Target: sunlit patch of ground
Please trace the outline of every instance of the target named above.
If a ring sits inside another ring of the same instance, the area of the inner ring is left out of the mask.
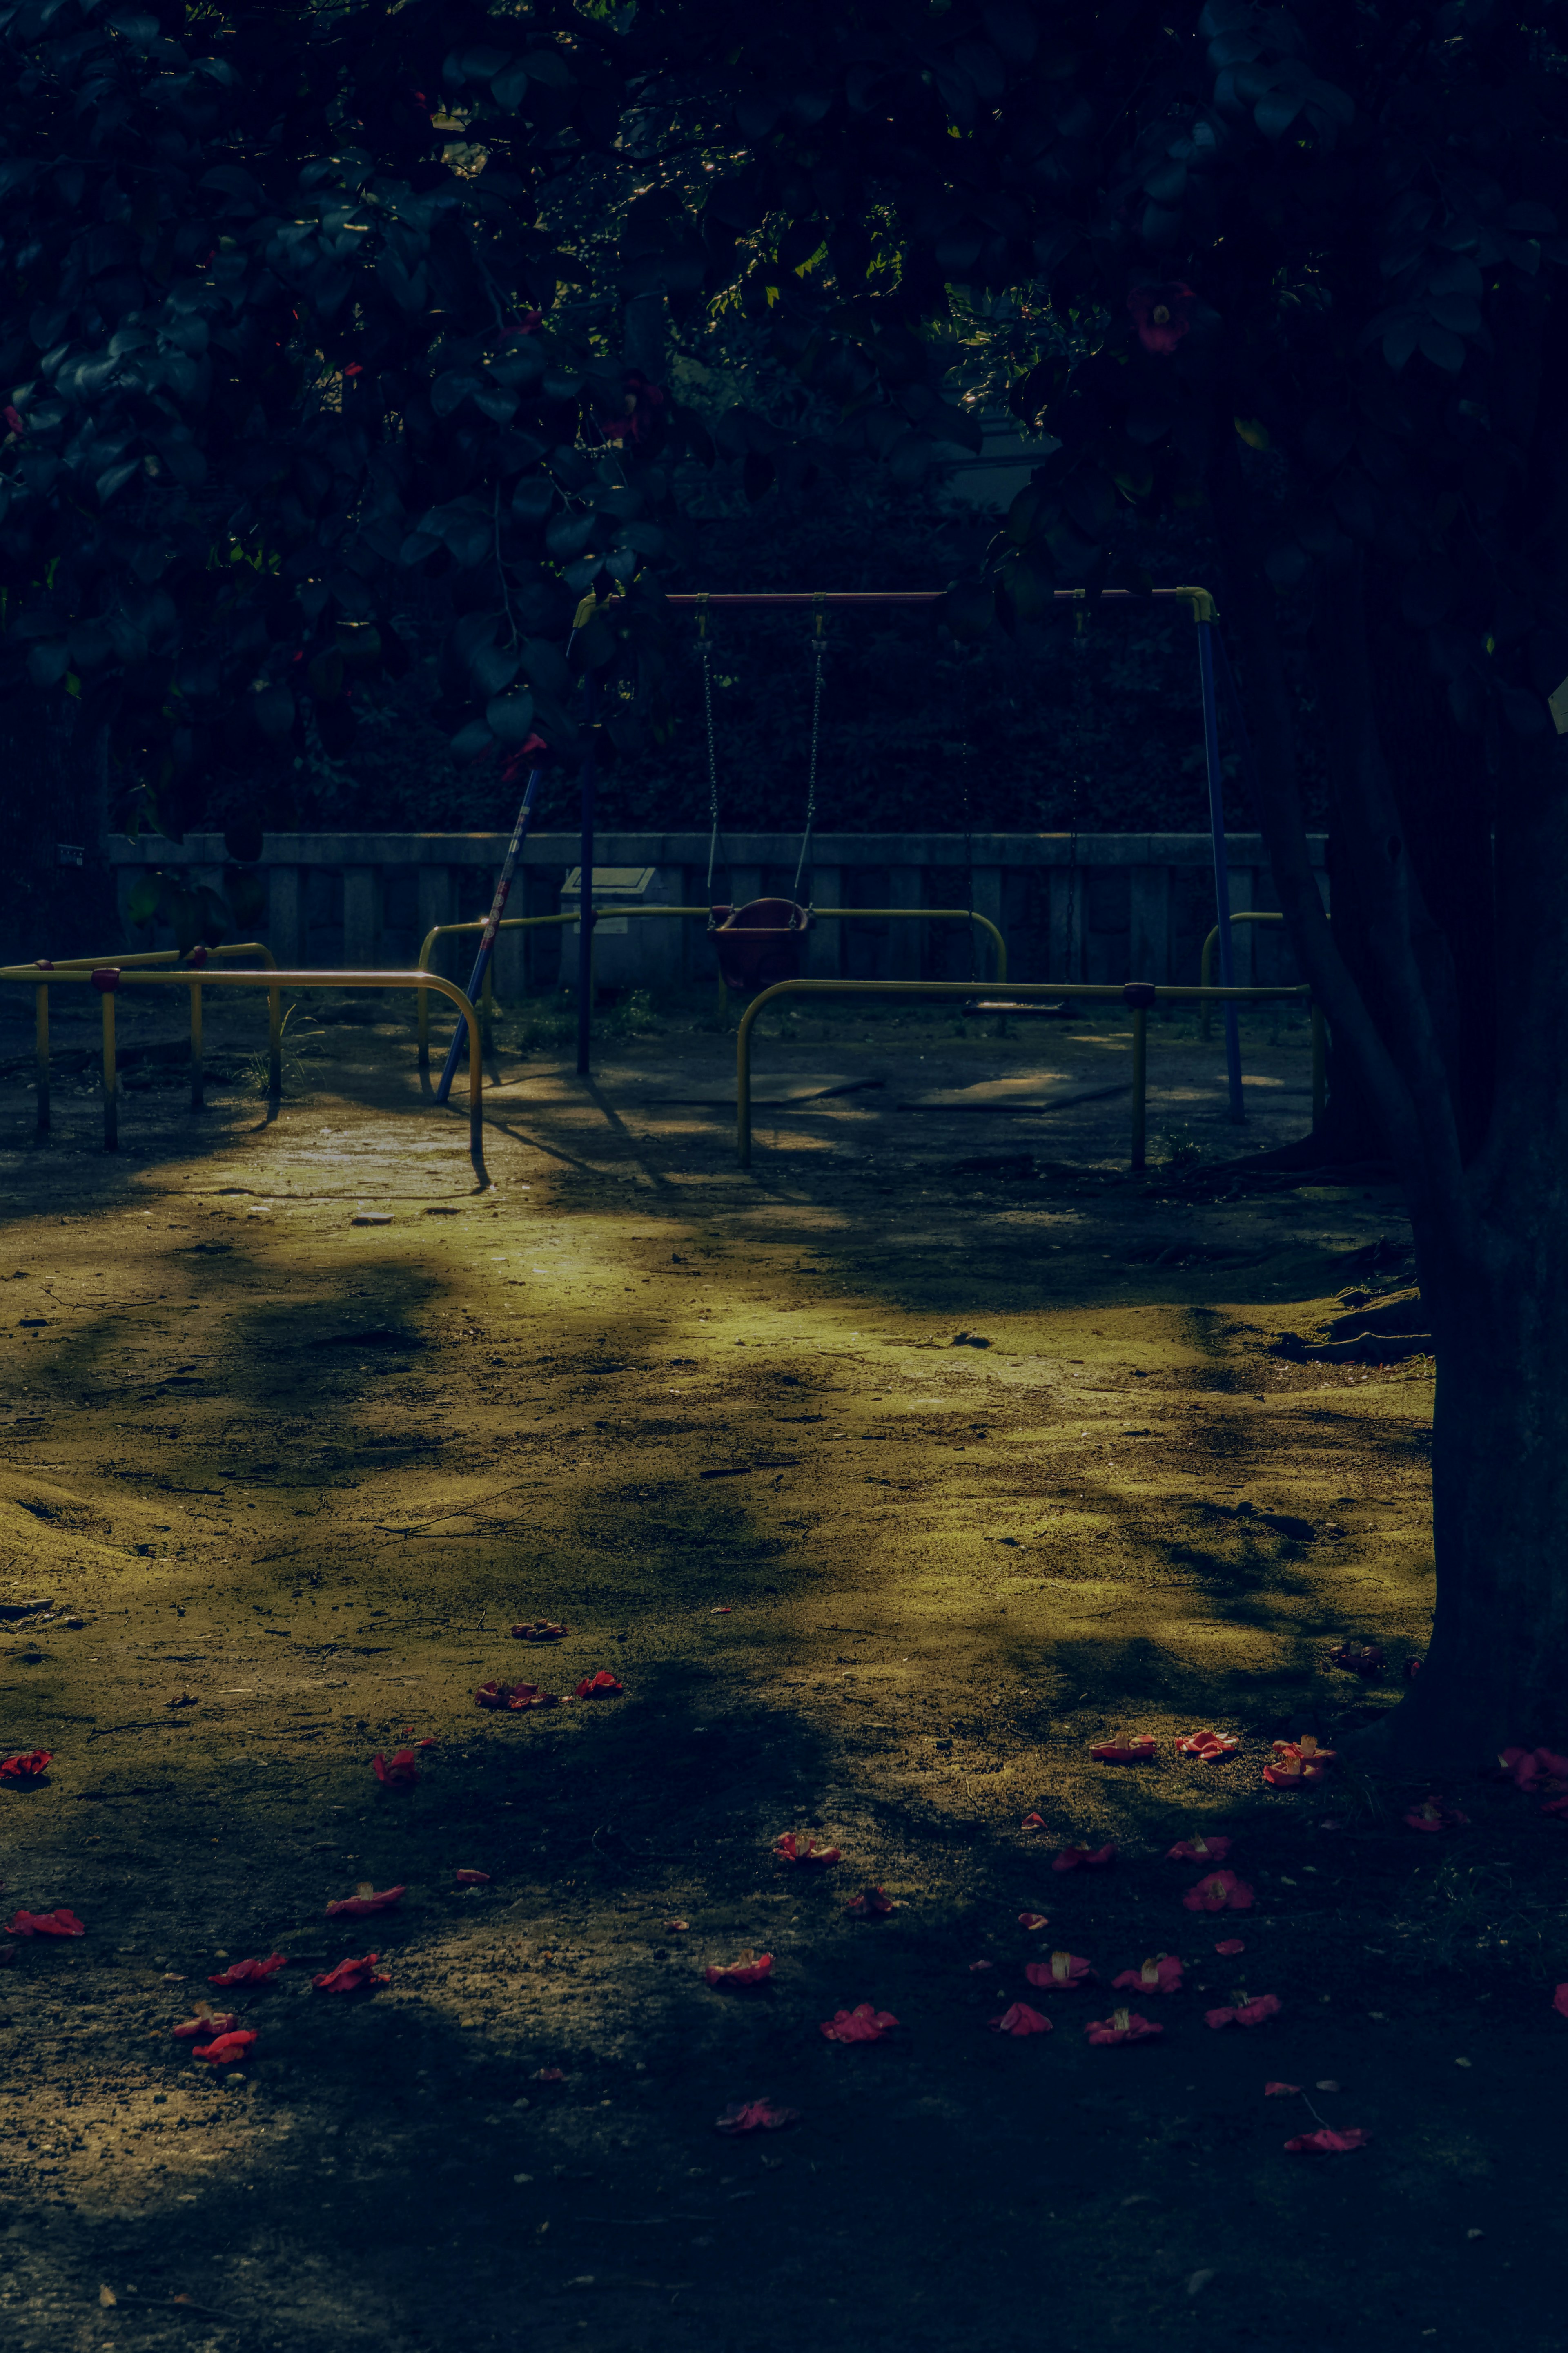
[[[56,1752],[46,1786],[0,1792],[6,1905],[76,1910],[83,1939],[20,1941],[0,1984],[9,2091],[0,2312],[21,2351],[195,2344],[220,2353],[359,2344],[783,2348],[809,2328],[836,2345],[1155,2346],[1223,2329],[1244,2344],[1452,2342],[1506,2307],[1519,2353],[1552,2347],[1550,2144],[1568,2043],[1550,1988],[1567,1973],[1558,1829],[1511,1791],[1464,1791],[1469,1831],[1418,1839],[1398,1819],[1416,1797],[1345,1770],[1321,1799],[1273,1798],[1258,1779],[1275,1737],[1335,1734],[1388,1706],[1426,1628],[1429,1366],[1288,1362],[1273,1343],[1337,1313],[1358,1252],[1406,1238],[1393,1200],[1358,1187],[1200,1205],[1124,1172],[1124,1098],[1021,1113],[1005,1095],[1082,1088],[1126,1047],[1111,1022],[1003,1038],[950,1024],[815,1018],[760,1052],[757,1165],[733,1166],[731,1041],[686,1022],[608,1038],[592,1086],[503,1024],[486,1146],[494,1191],[473,1192],[461,1124],[425,1103],[403,1021],[327,1000],[279,1115],[224,1081],[198,1119],[170,1082],[128,1098],[117,1161],[91,1149],[98,1100],[63,1088],[58,1141],[33,1147],[22,1076],[0,1101],[5,1206],[0,1590],[7,1619],[5,1747]],[[1175,1155],[1228,1152],[1216,1048],[1172,1025],[1153,1058],[1185,1112]],[[1176,1951],[1190,1990],[1142,2002],[1167,2028],[1152,2048],[1088,2048],[1112,1973]],[[1238,1921],[1184,1912],[1175,1837],[1225,1826],[1258,1904]],[[1249,1035],[1255,1142],[1301,1125],[1305,1032]],[[216,2082],[168,2031],[203,1994],[259,2031],[253,2063]],[[1260,2097],[1266,2076],[1300,2082],[1325,2117],[1375,2135],[1352,2157],[1286,2157],[1303,2104]],[[562,1693],[605,1667],[626,1696],[496,1716],[471,1696],[491,1676]],[[727,2143],[712,2118],[762,2093],[803,2112],[792,2130]],[[901,2021],[875,2049],[833,2047],[818,2022],[866,2000]],[[1094,1990],[1039,1995],[1022,1972],[1058,1945],[1094,1961]],[[1201,2013],[1244,1985],[1286,2004],[1258,2032],[1206,2030]],[[374,1950],[390,1985],[347,2000],[311,1990],[311,1976]],[[775,1956],[772,1987],[721,1995],[700,1975],[749,1947]],[[1392,1681],[1366,1688],[1326,1661],[1344,1633],[1385,1645]],[[226,1960],[280,1950],[289,1964],[269,1989],[209,1992]],[[771,1852],[786,1828],[842,1846],[834,1870],[788,1871]],[[1178,1761],[1173,1738],[1208,1724],[1241,1744],[1230,1765]],[[1050,2010],[1056,2031],[1015,2043],[985,2025],[1020,1998]],[[1154,1767],[1092,1766],[1091,1741],[1153,1732]],[[382,1789],[369,1758],[426,1736],[416,1787]],[[409,1892],[369,1920],[324,1917],[361,1881]],[[1110,1871],[1054,1873],[1062,1844],[1120,1845]],[[208,1034],[243,1078],[240,1018],[220,1008]],[[843,1908],[868,1883],[898,1907],[873,1924]],[[510,1624],[565,1620],[561,1644],[523,1645]]]

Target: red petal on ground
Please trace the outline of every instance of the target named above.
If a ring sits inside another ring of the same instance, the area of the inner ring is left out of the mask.
[[[1266,2082],[1264,2088],[1264,2096],[1283,2096],[1299,2094],[1301,2089],[1300,2085],[1276,2080]]]
[[[808,1837],[804,1847],[800,1846],[795,1833],[790,1831],[775,1840],[773,1852],[777,1859],[790,1863],[826,1866],[836,1863],[841,1859],[841,1850],[836,1847],[818,1847],[813,1838]]]
[[[224,2033],[205,2046],[195,2049],[194,2055],[199,2060],[215,2066],[224,2066],[239,2063],[245,2060],[258,2039],[257,2031],[247,2030]]]
[[[1237,1938],[1228,1938],[1216,1943],[1214,1949],[1219,1955],[1228,1957],[1236,1955],[1245,1951],[1246,1947],[1244,1941]]]
[[[542,2083],[559,2083],[567,2080],[565,2071],[559,2067],[544,2067],[535,2071],[531,2080]]]
[[[576,1684],[576,1696],[581,1699],[611,1697],[624,1694],[625,1685],[608,1671],[601,1669]]]
[[[1020,1827],[1025,1828],[1044,1828],[1043,1818],[1037,1812],[1032,1812],[1023,1817]]]
[[[1274,1762],[1263,1768],[1263,1779],[1269,1787],[1295,1791],[1322,1780],[1326,1767],[1333,1762],[1337,1752],[1320,1747],[1314,1736],[1303,1735],[1298,1743],[1277,1741],[1272,1744]]]
[[[1091,1746],[1089,1752],[1091,1760],[1121,1764],[1139,1764],[1153,1760],[1156,1746],[1154,1736],[1141,1736],[1129,1742],[1108,1742]]]
[[[403,1884],[383,1891],[328,1903],[325,1916],[353,1918],[363,1917],[395,1907],[406,1891]]]
[[[1349,2151],[1363,2147],[1371,2137],[1364,2129],[1357,2128],[1341,2131],[1327,2127],[1316,2131],[1289,2139],[1284,2145],[1286,2151],[1293,2153],[1311,2152],[1323,2153]]]
[[[1282,2006],[1278,1996],[1269,1994],[1251,2000],[1244,2000],[1232,2006],[1211,2009],[1205,2012],[1205,2024],[1216,2030],[1233,2022],[1243,2027],[1256,2026],[1279,2013]]]
[[[771,1978],[773,1960],[771,1954],[753,1956],[748,1950],[735,1963],[725,1966],[710,1966],[703,1971],[706,1981],[711,1988],[734,1989],[748,1987],[767,1981]]]
[[[246,1958],[229,1965],[225,1970],[209,1978],[208,1983],[218,1986],[229,1986],[250,1982],[266,1982],[287,1965],[285,1956],[274,1954],[266,1959]]]
[[[685,1919],[672,1918],[666,1921],[663,1925],[665,1931],[668,1933],[683,1933],[689,1931],[689,1924]]]
[[[1563,1819],[1568,1820],[1568,1795],[1545,1800],[1540,1810],[1542,1813]]]
[[[570,1631],[565,1625],[545,1620],[525,1621],[513,1625],[510,1630],[511,1637],[527,1641],[550,1641],[561,1639]]]
[[[799,2112],[786,2107],[774,2107],[766,2097],[753,2101],[733,2104],[715,2121],[717,2130],[732,2137],[743,2136],[758,2130],[773,2131],[783,2128],[798,2120]]]
[[[41,1750],[12,1755],[0,1759],[0,1782],[6,1781],[24,1786],[41,1779],[52,1761],[52,1752]]]
[[[999,2017],[987,2021],[992,2031],[1019,2038],[1054,2031],[1052,2020],[1023,2003],[1015,2003]]]
[[[1403,1817],[1405,1825],[1415,1831],[1427,1833],[1436,1833],[1458,1827],[1468,1826],[1469,1817],[1458,1810],[1446,1808],[1439,1798],[1431,1795],[1418,1807]]]
[[[969,1967],[970,1973],[993,1972],[995,1964],[987,1959],[981,1959],[971,1963]]]
[[[1184,1963],[1176,1957],[1163,1955],[1146,1959],[1140,1969],[1128,1969],[1112,1979],[1112,1989],[1143,1993],[1173,1993],[1182,1989]]]
[[[1046,1961],[1028,1963],[1025,1969],[1026,1978],[1031,1985],[1046,1990],[1069,1989],[1080,1984],[1093,1974],[1090,1965],[1086,1958],[1063,1951],[1057,1951]]]
[[[861,2003],[852,2010],[839,2010],[831,2020],[821,2023],[820,2031],[825,2038],[844,2044],[876,2042],[883,2039],[889,2031],[897,2027],[900,2022],[891,2013],[875,2010],[869,2003]]]
[[[1031,1933],[1038,1932],[1048,1926],[1048,1916],[1034,1912],[1023,1912],[1018,1916],[1019,1925]]]
[[[36,1914],[24,1909],[18,1911],[14,1921],[6,1926],[5,1934],[28,1937],[36,1936],[74,1937],[85,1935],[84,1925],[67,1907],[58,1907],[47,1914]]]
[[[396,1751],[389,1761],[380,1751],[372,1757],[372,1768],[380,1783],[385,1786],[405,1787],[413,1785],[418,1778],[416,1763],[412,1748],[405,1747]]]
[[[1168,1852],[1167,1859],[1174,1860],[1223,1862],[1234,1841],[1227,1836],[1206,1836],[1200,1831],[1174,1845]]]
[[[492,1883],[492,1874],[474,1869],[459,1868],[455,1871],[455,1883],[459,1886],[479,1886]]]
[[[1386,1664],[1385,1653],[1381,1646],[1347,1641],[1331,1648],[1329,1653],[1331,1661],[1343,1669],[1370,1680],[1381,1678]]]
[[[171,2031],[174,2039],[196,2041],[225,2035],[236,2030],[239,2021],[236,2014],[197,2016],[174,2025]]]
[[[866,1885],[858,1896],[849,1902],[844,1908],[847,1915],[868,1919],[879,1919],[888,1917],[897,1906],[893,1899],[888,1898],[880,1886]]]
[[[1114,1844],[1109,1844],[1097,1851],[1091,1852],[1078,1846],[1070,1846],[1062,1850],[1053,1861],[1052,1869],[1058,1872],[1066,1872],[1080,1868],[1099,1869],[1109,1866],[1114,1859],[1117,1851]]]
[[[492,1681],[479,1686],[475,1694],[476,1704],[483,1707],[510,1712],[523,1712],[531,1708],[549,1708],[560,1704],[557,1696],[547,1693],[536,1684],[524,1683],[515,1684]]]
[[[1182,1897],[1184,1907],[1193,1911],[1214,1913],[1228,1910],[1244,1910],[1251,1908],[1254,1903],[1254,1892],[1250,1884],[1239,1880],[1232,1871],[1225,1870],[1209,1874],[1194,1884]]]
[[[311,1982],[315,1989],[331,1993],[348,1993],[368,1987],[374,1987],[390,1983],[389,1976],[375,1973],[376,1954],[372,1953],[356,1959],[345,1959],[330,1971],[315,1976]]]
[[[1108,2045],[1131,2042],[1160,2036],[1163,2029],[1136,2012],[1119,2008],[1108,2019],[1090,2022],[1086,2029],[1087,2039],[1091,2045]]]
[[[1568,1981],[1557,1986],[1554,1994],[1552,2007],[1560,2014],[1568,2019]]]
[[[1236,1752],[1239,1744],[1236,1738],[1221,1736],[1212,1730],[1205,1730],[1180,1739],[1177,1744],[1178,1753],[1193,1756],[1210,1762],[1220,1761]]]

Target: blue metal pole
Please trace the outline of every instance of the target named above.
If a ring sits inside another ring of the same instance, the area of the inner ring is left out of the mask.
[[[593,682],[591,677],[584,681],[584,722],[587,741],[581,774],[581,814],[577,1037],[577,1071],[580,1075],[592,1074],[591,1037],[593,983],[593,868],[595,850],[595,742],[593,731]]]
[[[1218,944],[1221,985],[1227,988],[1235,987],[1228,877],[1211,621],[1200,612],[1197,617],[1200,676],[1219,937]],[[1228,1001],[1224,1008],[1229,1119],[1238,1124],[1245,1119],[1237,1007]]]
[[[468,983],[468,995],[476,1005],[510,892],[517,860],[530,824],[536,790],[545,772],[542,765],[531,769]],[[467,1034],[467,1022],[458,1021],[435,1094],[436,1103],[445,1104],[458,1069]]]

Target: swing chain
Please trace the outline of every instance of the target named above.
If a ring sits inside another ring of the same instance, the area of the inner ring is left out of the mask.
[[[1088,684],[1086,663],[1089,646],[1087,602],[1081,602],[1075,609],[1073,644],[1074,686],[1074,707],[1078,738],[1068,816],[1069,832],[1069,863],[1066,913],[1065,971],[1069,985],[1073,976],[1079,870],[1079,824],[1082,786],[1083,736],[1087,715]],[[1077,592],[1081,599],[1085,591]]]
[[[805,871],[815,824],[821,711],[824,689],[824,666],[826,649],[825,592],[816,591],[814,599],[815,629],[813,646],[815,666],[805,819],[792,897],[798,905],[803,874]]]
[[[700,592],[697,603],[699,649],[702,670],[707,756],[710,790],[710,838],[707,883],[707,900],[712,905],[713,877],[719,839],[720,816],[712,691],[711,648],[708,634],[709,608],[708,592]]]

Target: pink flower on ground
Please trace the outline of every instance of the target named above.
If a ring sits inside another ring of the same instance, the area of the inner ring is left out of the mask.
[[[406,1746],[397,1750],[389,1761],[380,1751],[372,1757],[372,1768],[383,1787],[410,1787],[419,1778],[414,1751]]]
[[[888,1898],[881,1887],[868,1884],[858,1896],[844,1906],[847,1915],[862,1919],[881,1919],[889,1916],[896,1906],[894,1900]]]
[[[1201,1831],[1195,1831],[1191,1838],[1178,1842],[1168,1852],[1167,1860],[1176,1860],[1223,1862],[1234,1841],[1229,1837],[1217,1835],[1205,1837]]]
[[[1263,1781],[1274,1788],[1295,1792],[1321,1781],[1328,1765],[1334,1761],[1336,1752],[1320,1747],[1314,1736],[1303,1735],[1299,1742],[1273,1742],[1274,1762],[1263,1768]]]
[[[1066,1951],[1054,1951],[1047,1962],[1032,1962],[1026,1965],[1024,1973],[1030,1985],[1046,1990],[1069,1989],[1078,1986],[1094,1974],[1087,1959]]]
[[[459,1868],[455,1871],[455,1884],[465,1887],[486,1885],[492,1883],[492,1874],[476,1869]]]
[[[41,1750],[10,1755],[0,1760],[0,1781],[21,1787],[36,1784],[46,1775],[52,1759],[52,1752]]]
[[[1053,2021],[1022,2002],[1013,2004],[1000,2016],[988,2021],[991,2031],[1016,2038],[1053,2031]]]
[[[226,2013],[222,2015],[201,2014],[175,2024],[171,2031],[174,2040],[200,2041],[218,2037],[235,2031],[239,2023],[237,2014]]]
[[[1243,1940],[1232,1937],[1217,1942],[1214,1948],[1217,1955],[1231,1957],[1245,1951],[1246,1947]]]
[[[480,1685],[475,1692],[476,1704],[481,1707],[507,1712],[524,1712],[531,1709],[552,1707],[560,1704],[557,1697],[545,1692],[537,1684],[523,1683],[514,1684],[492,1680]]]
[[[226,1987],[245,1983],[266,1982],[287,1965],[286,1957],[273,1953],[268,1959],[247,1958],[232,1963],[220,1973],[209,1977],[209,1984]]]
[[[994,1964],[989,1960],[983,1958],[971,1963],[969,1967],[970,1973],[983,1973],[994,1971]]]
[[[1090,2022],[1086,2029],[1087,2039],[1091,2045],[1105,2045],[1135,2042],[1160,2036],[1163,2029],[1127,2008],[1118,2008],[1108,2019]]]
[[[579,1699],[605,1698],[624,1695],[625,1685],[607,1670],[602,1669],[576,1684],[576,1695]]]
[[[783,2128],[798,2120],[799,2111],[773,2106],[765,2096],[752,2101],[731,2104],[715,2122],[717,2130],[732,2137],[743,2136],[758,2130],[773,2131]]]
[[[1364,2130],[1357,2127],[1342,2131],[1326,2127],[1291,2138],[1284,2144],[1285,2150],[1293,2153],[1327,2153],[1349,2151],[1364,2147],[1372,2136]]]
[[[1048,1926],[1048,1915],[1026,1911],[1018,1915],[1019,1925],[1030,1933],[1036,1933]]]
[[[546,2066],[535,2071],[531,2080],[543,2084],[555,2084],[564,2082],[567,2078],[565,2071],[558,2066]]]
[[[1301,2086],[1282,2081],[1276,2080],[1266,2082],[1264,2088],[1264,2097],[1296,2095],[1300,2094]]]
[[[1198,1757],[1206,1762],[1221,1761],[1236,1752],[1239,1745],[1237,1739],[1220,1736],[1212,1730],[1205,1730],[1178,1740],[1177,1746],[1179,1753]]]
[[[1539,1810],[1544,1814],[1564,1820],[1568,1820],[1568,1795],[1546,1799]]]
[[[1132,1765],[1152,1761],[1157,1751],[1154,1736],[1139,1736],[1127,1742],[1108,1742],[1090,1746],[1089,1756],[1095,1761]]]
[[[826,1866],[837,1863],[841,1858],[841,1850],[837,1847],[818,1847],[814,1838],[807,1836],[804,1847],[798,1842],[796,1833],[789,1831],[775,1840],[773,1852],[777,1859],[791,1864]]]
[[[510,1630],[513,1638],[528,1641],[552,1641],[563,1638],[569,1630],[566,1625],[553,1621],[540,1620],[536,1621],[524,1621],[513,1625]]]
[[[366,1883],[353,1897],[328,1903],[325,1916],[333,1917],[360,1918],[394,1908],[406,1891],[403,1884],[377,1893]]]
[[[1227,1869],[1208,1874],[1194,1884],[1182,1897],[1184,1907],[1195,1912],[1217,1913],[1227,1910],[1244,1910],[1252,1908],[1255,1900],[1253,1888]]]
[[[1037,1829],[1045,1827],[1043,1818],[1037,1812],[1032,1812],[1022,1818],[1020,1827],[1029,1829]]]
[[[1568,1981],[1556,1986],[1552,2005],[1554,2010],[1568,2019]]]
[[[1053,1861],[1052,1869],[1062,1873],[1079,1868],[1100,1869],[1109,1866],[1114,1859],[1117,1851],[1114,1844],[1108,1844],[1098,1851],[1090,1852],[1079,1846],[1069,1846],[1062,1850]]]
[[[194,2054],[196,2059],[215,2066],[224,2066],[240,2063],[247,2058],[258,2039],[256,2031],[227,2031],[205,2045],[195,2049]]]
[[[875,2010],[869,2003],[861,2003],[852,2010],[839,2010],[830,2021],[822,2022],[819,2030],[825,2038],[844,2044],[870,2043],[881,2041],[889,2031],[898,2026],[899,2021],[889,2012]]]
[[[736,1962],[725,1966],[710,1965],[704,1971],[705,1981],[714,1989],[730,1989],[746,1988],[768,1981],[771,1978],[773,1960],[771,1954],[754,1955],[748,1948]]]
[[[1403,1817],[1406,1826],[1420,1832],[1437,1833],[1449,1829],[1468,1825],[1469,1817],[1456,1809],[1446,1808],[1439,1798],[1431,1795],[1418,1807]]]
[[[1386,1656],[1381,1646],[1347,1641],[1333,1647],[1329,1653],[1331,1662],[1344,1670],[1368,1680],[1379,1680],[1385,1671]]]
[[[1180,1991],[1183,1981],[1183,1963],[1178,1957],[1167,1955],[1145,1959],[1140,1969],[1128,1969],[1112,1979],[1112,1989],[1148,1994],[1155,1992],[1168,1994]]]
[[[39,1936],[63,1937],[78,1937],[85,1935],[84,1924],[67,1907],[58,1907],[47,1914],[36,1914],[25,1909],[19,1910],[12,1923],[6,1925],[5,1934],[26,1937]]]
[[[1257,2026],[1279,2013],[1282,2006],[1279,1998],[1271,1993],[1250,2000],[1244,1994],[1236,1998],[1231,2006],[1213,2008],[1205,2012],[1205,2023],[1212,2029],[1219,2029],[1232,2023],[1246,2027]]]
[[[367,1987],[374,1988],[390,1983],[389,1976],[375,1973],[376,1954],[372,1953],[356,1959],[346,1958],[331,1970],[313,1977],[312,1985],[317,1989],[331,1993],[350,1993]]]
[[[1161,355],[1173,354],[1190,329],[1193,308],[1197,299],[1193,289],[1181,280],[1135,286],[1127,296],[1127,309],[1133,321],[1138,339],[1147,352]]]
[[[1510,1746],[1500,1753],[1500,1763],[1521,1790],[1532,1792],[1541,1788],[1568,1788],[1568,1758],[1542,1746],[1528,1750]]]

